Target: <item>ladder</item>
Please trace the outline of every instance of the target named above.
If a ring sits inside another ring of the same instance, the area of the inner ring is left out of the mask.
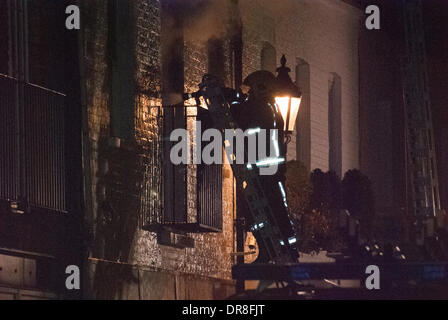
[[[405,111],[405,126],[407,162],[407,174],[410,199],[409,205],[415,219],[416,235],[417,244],[424,245],[424,239],[433,235],[431,227],[440,213],[440,203],[438,181],[431,108],[428,81],[422,11],[422,0],[402,0],[402,16],[404,27],[404,56],[402,66],[403,96]]]
[[[230,160],[235,158],[234,150],[231,150],[229,141],[223,140],[223,144],[233,172],[238,185],[238,189],[243,195],[247,202],[250,213],[254,223],[251,230],[258,242],[263,244],[264,252],[269,261],[273,263],[297,262],[298,252],[296,245],[296,235],[291,224],[290,230],[280,229],[277,218],[281,215],[289,217],[286,201],[280,206],[275,206],[282,209],[274,211],[272,205],[269,201],[258,174],[249,164],[237,164]],[[210,116],[213,122],[213,127],[222,132],[227,129],[237,129],[238,127],[231,114],[230,109],[230,104],[224,93],[224,89],[220,87],[217,80],[213,76],[205,75],[199,86],[199,91],[193,95],[197,100],[197,105],[200,106],[199,97],[203,98],[207,105]]]

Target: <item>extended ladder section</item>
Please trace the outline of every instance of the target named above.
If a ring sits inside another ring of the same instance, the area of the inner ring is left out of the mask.
[[[423,244],[424,238],[432,235],[430,230],[424,226],[430,222],[434,222],[440,211],[440,206],[436,159],[434,143],[434,138],[429,90],[425,49],[425,42],[422,12],[422,0],[402,0],[402,15],[404,26],[404,51],[405,55],[402,66],[403,96],[406,115],[405,119],[407,156],[408,167],[407,171],[410,200],[410,206],[416,219],[418,244]]]
[[[230,142],[224,139],[223,143],[236,180],[239,185],[238,188],[246,199],[252,219],[254,223],[251,229],[259,243],[262,242],[267,257],[270,262],[297,262],[298,255],[298,251],[296,247],[296,238],[292,226],[286,231],[279,226],[277,218],[281,215],[289,217],[286,205],[286,201],[280,206],[275,206],[277,212],[274,212],[272,204],[270,204],[267,196],[259,177],[257,170],[248,164],[237,164],[231,159],[235,159],[234,149],[229,148]],[[204,76],[203,81],[199,86],[200,90],[196,94],[196,98],[203,97],[208,107],[208,110],[212,119],[214,128],[223,131],[227,129],[237,129],[238,127],[231,114],[230,105],[216,79],[210,76]]]

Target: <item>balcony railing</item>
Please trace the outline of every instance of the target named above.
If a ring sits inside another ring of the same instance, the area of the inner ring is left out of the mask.
[[[34,85],[17,81],[16,79],[0,75],[0,199],[18,204],[21,209],[25,210],[32,207],[62,212],[66,211],[65,190],[65,95]]]

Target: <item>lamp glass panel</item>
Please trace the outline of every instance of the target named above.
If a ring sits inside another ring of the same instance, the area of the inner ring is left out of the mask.
[[[301,100],[301,98],[281,97],[275,97],[276,103],[280,110],[285,125],[284,128],[285,131],[293,131],[295,126],[295,124],[299,109]],[[291,98],[291,109],[289,119],[289,123],[287,123],[288,116],[288,112],[289,102]]]
[[[301,100],[301,98],[292,98],[291,102],[291,106],[290,119],[288,126],[287,131],[294,131],[295,126],[300,106]]]
[[[287,122],[286,124],[288,111],[289,101],[290,97],[276,97],[275,100],[278,107],[282,116],[284,123],[284,130],[288,129],[287,128]]]

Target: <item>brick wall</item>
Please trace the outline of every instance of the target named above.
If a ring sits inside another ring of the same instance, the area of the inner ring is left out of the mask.
[[[160,135],[157,116],[162,79],[161,68],[161,17],[159,0],[139,0],[134,2],[133,11],[136,24],[135,41],[135,140],[121,140],[111,137],[110,129],[111,95],[111,42],[108,32],[110,25],[108,0],[85,3],[84,50],[85,81],[90,143],[92,218],[93,242],[88,279],[95,297],[117,297],[138,287],[142,296],[155,299],[154,286],[158,282],[165,284],[166,297],[182,297],[172,289],[188,282],[190,287],[207,286],[206,294],[188,290],[182,293],[191,298],[213,298],[218,279],[230,281],[231,254],[234,250],[233,226],[234,206],[234,184],[231,169],[227,164],[223,168],[223,232],[214,234],[190,234],[195,243],[194,247],[181,249],[158,244],[156,233],[142,230],[138,214],[147,206],[148,194],[161,201],[161,195],[151,189],[155,185],[148,182],[148,172],[154,172],[156,159],[151,158],[152,142]],[[295,80],[295,68],[299,58],[310,64],[310,91],[311,169],[318,167],[328,170],[328,78],[333,71],[342,77],[343,169],[358,166],[357,97],[357,49],[358,11],[346,4],[327,0],[284,1],[284,6],[274,6],[267,1],[257,0],[241,0],[240,7],[243,24],[243,77],[261,68],[261,50],[267,43],[276,48],[278,58],[285,52],[292,71],[291,77]],[[203,74],[210,70],[208,39],[188,39],[184,42],[184,91],[194,91]],[[189,219],[193,219],[196,211],[196,174],[194,166],[188,166],[187,207]],[[231,51],[231,42],[224,37],[222,42],[224,83],[233,87],[233,61]],[[290,145],[288,157],[295,158],[294,140]],[[188,118],[188,129],[193,132],[193,118]]]
[[[90,191],[93,197],[91,222],[93,234],[88,281],[90,285],[92,297],[123,298],[137,298],[132,292],[138,286],[143,298],[213,298],[225,289],[226,293],[221,298],[231,294],[230,270],[233,247],[233,177],[229,166],[223,167],[223,232],[212,234],[190,234],[195,243],[194,248],[181,249],[158,244],[156,233],[142,230],[138,215],[147,204],[147,195],[162,196],[154,193],[148,180],[154,161],[151,157],[152,143],[159,135],[157,106],[161,105],[160,95],[161,83],[161,45],[160,0],[136,0],[133,8],[136,23],[135,42],[135,141],[120,140],[112,137],[110,131],[111,93],[111,43],[108,35],[110,8],[106,0],[86,3],[83,12],[87,13],[84,23],[84,57],[86,97],[90,143],[90,159],[92,182]],[[206,42],[191,42],[185,42],[185,91],[197,90],[197,85],[208,68],[207,49]],[[188,166],[187,216],[192,220],[196,210],[196,183],[194,166]],[[229,68],[229,44],[225,43],[225,69]],[[193,118],[189,118],[188,127],[193,130]],[[158,297],[157,290],[165,293]],[[140,278],[136,279],[136,272],[140,272]],[[226,82],[232,77],[227,73]],[[173,291],[176,286],[179,292]]]

